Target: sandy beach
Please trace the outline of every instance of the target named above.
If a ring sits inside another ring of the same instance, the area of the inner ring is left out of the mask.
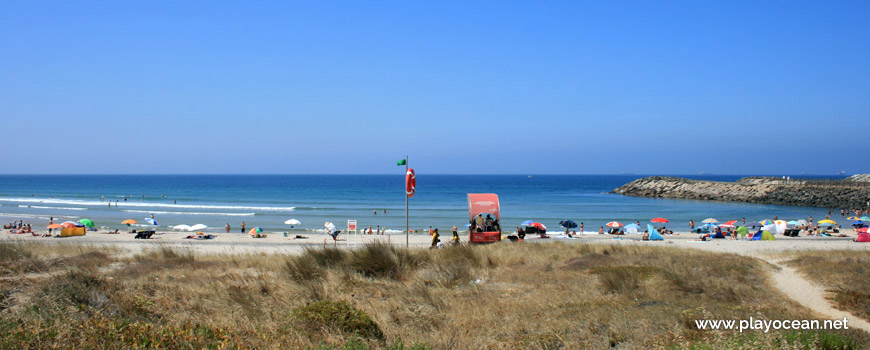
[[[132,233],[108,234],[104,231],[88,232],[85,236],[63,237],[36,237],[29,234],[10,234],[4,231],[0,240],[16,240],[54,244],[107,246],[124,250],[131,254],[160,245],[190,249],[198,254],[219,254],[298,253],[307,247],[333,246],[350,249],[375,241],[388,242],[393,245],[404,246],[406,241],[405,234],[370,235],[356,234],[340,235],[337,242],[321,232],[302,233],[303,239],[293,238],[298,233],[292,233],[286,238],[282,232],[267,233],[266,238],[254,238],[247,234],[235,233],[218,233],[213,240],[184,239],[192,232],[159,231],[150,239],[135,239]],[[697,241],[700,235],[685,232],[666,236],[664,242],[642,241],[640,233],[619,236],[591,234],[585,234],[577,238],[568,238],[561,234],[551,234],[549,238],[528,237],[524,243],[513,243],[506,241],[498,244],[563,243],[567,244],[586,243],[624,245],[666,246],[754,256],[768,255],[796,251],[833,250],[857,250],[870,251],[870,244],[852,242],[855,237],[794,237],[776,236],[776,241],[755,241],[720,239]],[[427,235],[413,234],[407,237],[410,247],[427,247],[431,245],[431,237]],[[443,243],[450,239],[450,233],[440,235]],[[463,242],[467,241],[467,233],[459,232]]]

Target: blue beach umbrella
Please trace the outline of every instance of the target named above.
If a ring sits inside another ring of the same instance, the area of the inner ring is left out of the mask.
[[[575,228],[579,226],[573,221],[569,220],[564,220],[564,221],[559,222],[560,226],[567,228]]]
[[[851,224],[854,225],[863,225],[863,222],[861,221],[855,221]]]
[[[535,221],[530,220],[526,220],[521,223],[521,225],[526,226],[528,226],[534,223]]]
[[[149,218],[145,218],[144,221],[151,225],[158,225],[158,224],[155,219]]]
[[[760,227],[765,226],[758,222],[750,222],[743,225],[746,227]]]
[[[635,228],[640,229],[640,226],[635,223],[630,224],[623,226],[626,228]]]

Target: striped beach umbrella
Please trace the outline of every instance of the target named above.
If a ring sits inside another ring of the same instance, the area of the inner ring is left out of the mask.
[[[708,218],[702,221],[704,223],[719,223],[719,221],[714,218]]]
[[[820,220],[818,223],[818,225],[823,226],[831,226],[836,225],[836,222],[832,220],[826,219],[824,220]]]
[[[620,227],[621,227],[624,225],[620,223],[615,221],[611,221],[613,222],[608,222],[605,226],[613,228]]]
[[[769,225],[774,224],[774,221],[769,219],[766,219],[758,222],[762,224],[763,225]]]
[[[848,217],[847,220],[854,221],[861,220],[861,218],[856,216],[850,216],[852,217]]]
[[[151,225],[158,225],[158,224],[155,219],[149,218],[145,218],[144,221]]]
[[[866,216],[863,216],[859,218],[861,221],[870,221],[870,217]]]
[[[249,231],[249,234],[253,235],[254,234],[259,233],[264,231],[259,227],[255,227]]]

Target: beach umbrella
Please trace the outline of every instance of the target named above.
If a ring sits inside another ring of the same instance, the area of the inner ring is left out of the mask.
[[[760,227],[765,226],[758,222],[750,222],[745,224],[745,227]]]
[[[547,230],[546,226],[541,223],[537,222],[534,222],[526,226],[530,226],[535,227],[542,230]]]
[[[800,225],[802,224],[798,221],[792,220],[793,221],[788,221],[787,224],[792,225]]]
[[[737,221],[738,220],[730,220],[725,222],[725,225],[729,225],[732,226],[736,225]]]
[[[526,220],[521,223],[522,226],[529,226],[535,223],[534,221],[530,220]]]
[[[796,221],[801,225],[807,225],[809,221],[802,219]]]
[[[132,219],[128,219],[121,222],[123,224],[129,225],[133,224],[137,224],[138,223],[137,221]]]
[[[172,227],[172,229],[176,230],[185,231],[193,231],[191,228],[191,226],[184,224],[180,225],[177,225]]]
[[[749,232],[747,228],[742,226],[741,226],[737,228],[736,232],[742,236],[744,236],[748,234]]]
[[[658,217],[660,218],[655,218],[651,220],[651,222],[656,223],[667,223],[670,221],[664,218]]]
[[[48,229],[57,229],[62,228],[64,227],[60,224],[52,224],[45,227]]]
[[[761,224],[764,225],[769,225],[774,224],[774,221],[769,219],[766,219],[758,222]]]
[[[605,226],[613,228],[618,227],[623,227],[624,225],[618,222],[614,221],[610,222],[608,222]]]
[[[713,218],[708,218],[702,221],[704,223],[718,223],[719,221]]]
[[[93,221],[89,219],[80,219],[79,222],[80,223],[88,227],[95,227],[95,225]]]
[[[284,222],[284,224],[291,225],[298,225],[302,223],[299,220],[295,219],[289,219]]]
[[[197,224],[192,226],[191,225],[191,230],[202,230],[209,227],[203,224]]]
[[[824,222],[820,222],[819,221],[818,226],[823,226],[828,227],[836,225],[834,224],[836,223]]]
[[[852,217],[848,217],[847,220],[858,221],[856,220],[860,220],[862,219],[856,216],[850,216]]]
[[[151,225],[158,225],[156,221],[157,220],[155,220],[151,218],[144,218],[145,222]]]
[[[827,219],[823,220],[821,220],[817,223],[820,225],[824,225],[826,224],[829,225],[835,225],[836,223],[835,221]]]
[[[864,221],[870,221],[870,217],[867,216],[863,216],[859,218],[859,220]]]
[[[787,221],[783,220],[777,220],[773,222],[775,223],[773,224],[780,225],[787,225],[788,223]]]
[[[259,227],[255,227],[249,231],[249,234],[253,235],[254,234],[262,232],[262,229]]]
[[[735,227],[734,224],[725,223],[718,226],[721,226],[719,227],[733,228]]]
[[[559,222],[560,226],[567,228],[575,228],[579,226],[574,222],[570,220],[564,220],[564,221]]]
[[[81,224],[76,222],[70,221],[69,221],[59,224],[64,228],[82,227],[85,226]]]
[[[861,228],[856,232],[861,233],[867,233],[870,228],[870,227],[863,227],[865,228]]]
[[[633,228],[640,229],[640,226],[638,224],[634,223],[626,225],[625,224],[624,228]]]

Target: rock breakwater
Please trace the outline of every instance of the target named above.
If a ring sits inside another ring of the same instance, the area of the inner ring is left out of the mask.
[[[610,193],[642,197],[729,201],[770,204],[823,207],[828,208],[866,208],[870,199],[870,183],[839,180],[788,180],[768,177],[747,177],[734,182],[696,180],[674,177],[654,176],[639,179],[615,189]]]

